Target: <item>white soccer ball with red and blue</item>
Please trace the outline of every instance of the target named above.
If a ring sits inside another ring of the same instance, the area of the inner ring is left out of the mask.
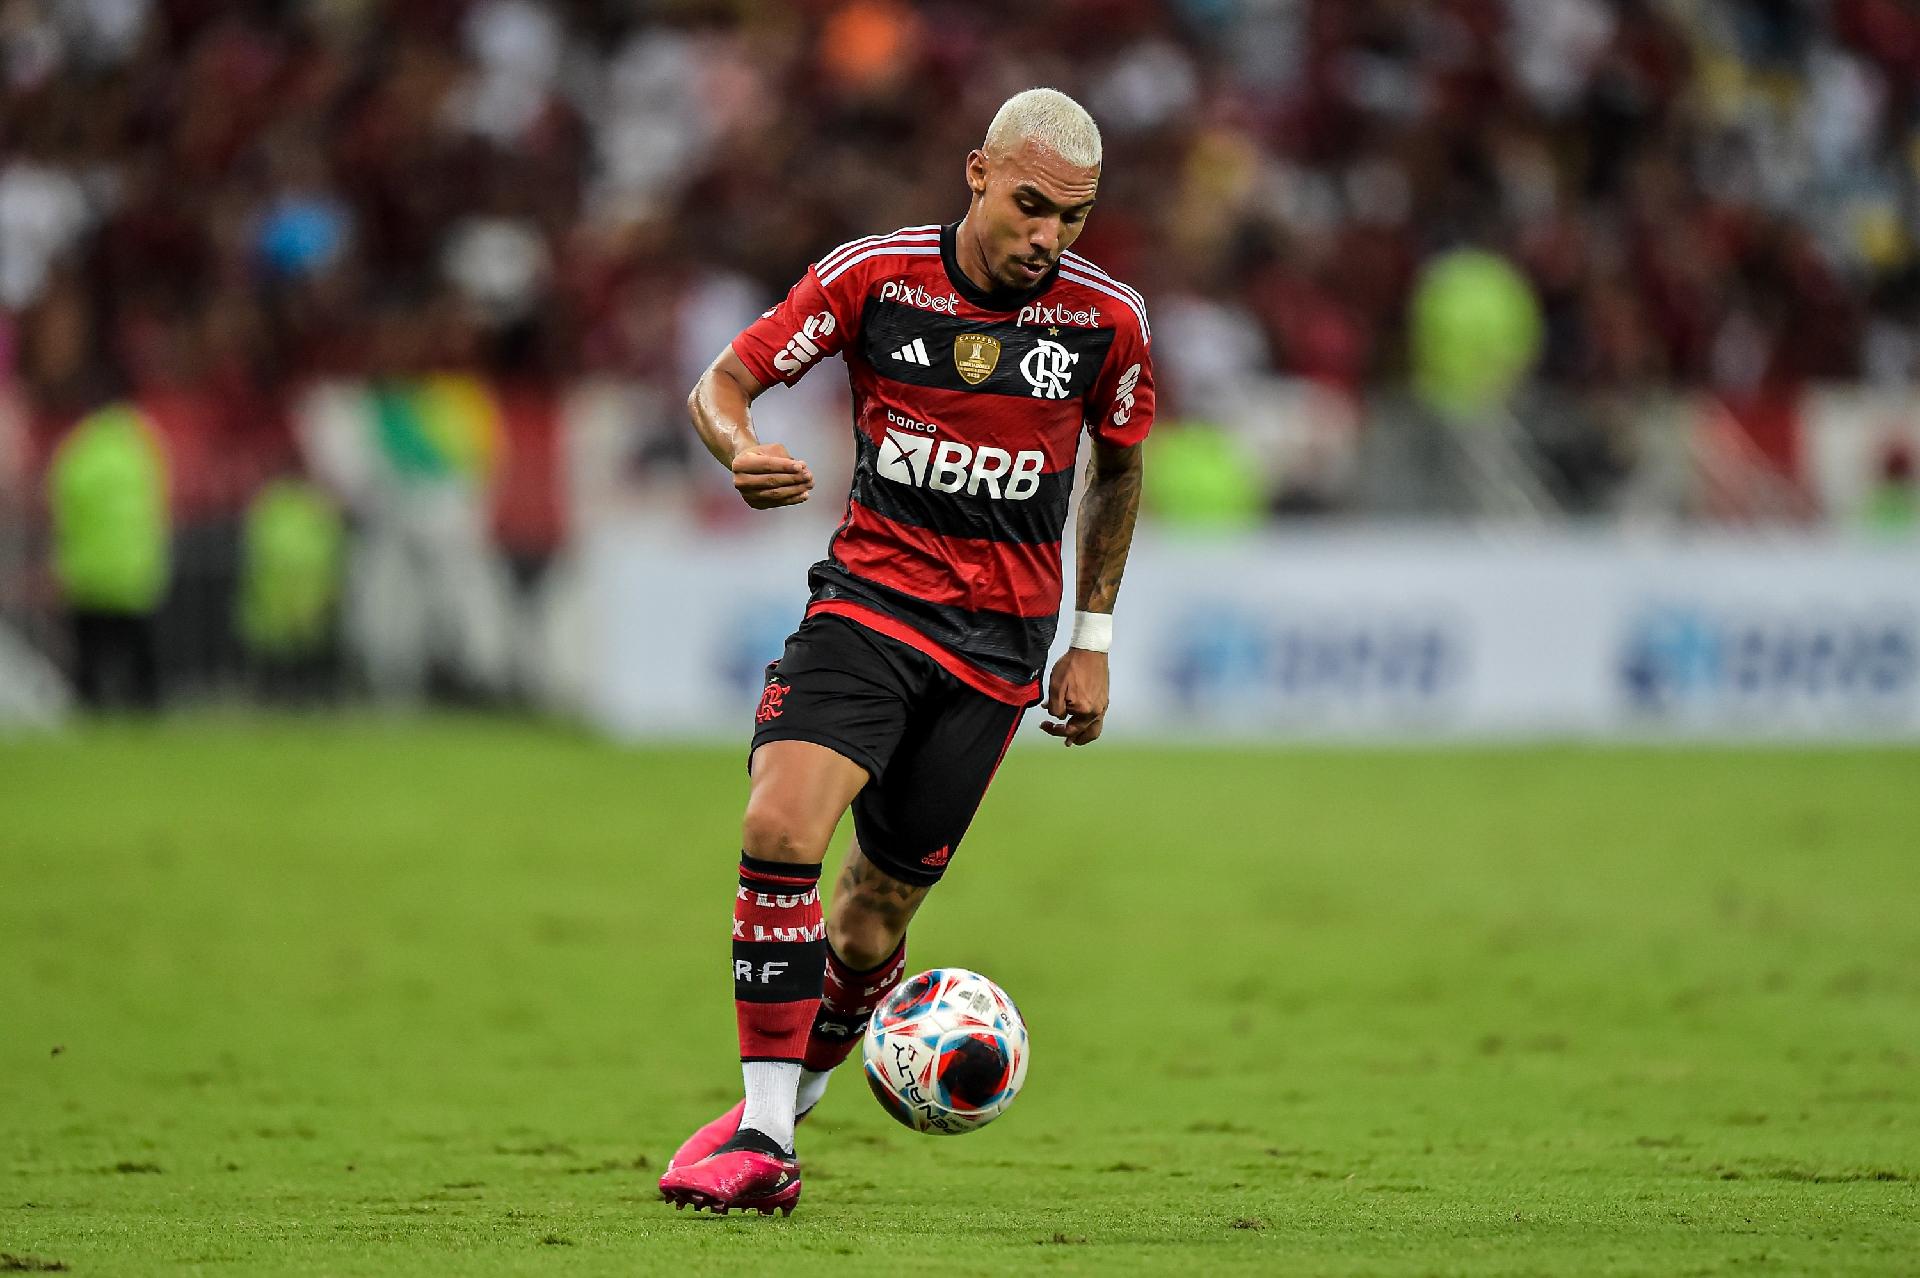
[[[863,1042],[864,1070],[871,1090],[887,1112],[904,1125],[922,1133],[954,1135],[978,1130],[1007,1110],[1024,1084],[1028,1061],[1028,1032],[1014,1003],[998,985],[978,973],[957,967],[925,971],[902,982],[873,1014]]]

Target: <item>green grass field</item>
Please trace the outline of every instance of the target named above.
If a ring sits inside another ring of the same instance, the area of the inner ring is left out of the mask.
[[[623,750],[543,729],[479,722],[310,724],[198,722],[0,743],[0,1267],[128,1274],[1084,1273],[1521,1274],[1920,1273],[1920,753],[1883,751],[1171,752],[1037,749],[1016,755],[912,937],[913,965],[967,964],[997,977],[1023,1006],[1035,1045],[1026,1095],[995,1127],[961,1140],[918,1137],[890,1123],[850,1072],[801,1132],[807,1195],[792,1220],[675,1215],[653,1185],[676,1141],[737,1096],[726,953],[742,776],[739,750]]]

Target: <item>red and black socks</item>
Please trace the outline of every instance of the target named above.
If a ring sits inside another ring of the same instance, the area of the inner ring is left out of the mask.
[[[863,971],[850,968],[829,945],[827,949],[822,998],[806,1044],[796,1100],[797,1112],[803,1114],[817,1104],[825,1090],[832,1070],[842,1063],[860,1041],[873,1012],[903,978],[907,947],[904,936],[891,955],[874,967]]]
[[[797,1088],[811,1033],[820,1008],[828,951],[819,891],[820,867],[761,860],[742,854],[735,905],[732,948],[736,1012],[746,1100],[740,1129],[760,1132],[786,1150],[792,1149]]]

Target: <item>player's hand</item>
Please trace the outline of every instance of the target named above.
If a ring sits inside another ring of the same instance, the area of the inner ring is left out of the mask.
[[[755,509],[768,509],[798,504],[807,500],[814,482],[810,469],[804,462],[792,457],[784,446],[779,444],[754,444],[743,448],[733,456],[731,467],[734,486],[746,504]]]
[[[1045,710],[1050,719],[1063,722],[1041,722],[1041,731],[1064,739],[1065,746],[1086,745],[1100,738],[1109,702],[1109,659],[1106,653],[1070,648],[1052,668]]]

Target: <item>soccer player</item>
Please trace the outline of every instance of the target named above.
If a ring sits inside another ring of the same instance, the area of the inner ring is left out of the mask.
[[[1080,507],[1077,603],[1070,648],[1050,672],[1043,730],[1075,747],[1098,739],[1108,707],[1111,616],[1132,537],[1142,481],[1141,447],[1155,412],[1148,321],[1140,294],[1070,250],[1095,202],[1102,152],[1095,122],[1067,95],[1036,88],[1007,100],[964,165],[971,200],[961,220],[857,239],[830,252],[705,371],[688,400],[695,427],[749,506],[769,510],[808,501],[814,480],[806,463],[754,434],[748,405],[769,385],[793,383],[829,354],[843,353],[852,383],[856,464],[846,513],[809,577],[812,595],[802,623],[768,673],[756,715],[733,927],[732,972],[746,1098],[683,1143],[659,1185],[676,1206],[790,1212],[802,1191],[793,1134],[904,969],[907,924],[949,864],[1027,708],[1040,701],[1039,675],[1056,630],[1062,588],[1061,547],[1081,430],[1091,432],[1091,475]],[[818,879],[831,833],[851,807],[855,836],[824,921]]]

